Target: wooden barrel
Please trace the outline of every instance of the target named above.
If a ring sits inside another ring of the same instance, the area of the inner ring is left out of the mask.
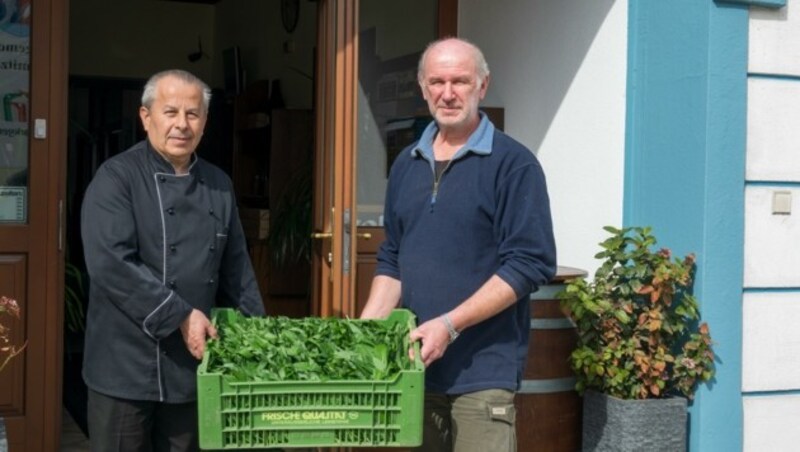
[[[563,289],[567,280],[586,276],[588,272],[570,267],[558,267],[557,273],[552,282],[531,295],[530,339],[527,364],[520,389],[515,398],[517,412],[516,423],[518,451],[578,451],[581,447],[582,400],[574,389],[575,378],[567,359],[576,346],[577,336],[573,323],[562,311],[556,294]]]

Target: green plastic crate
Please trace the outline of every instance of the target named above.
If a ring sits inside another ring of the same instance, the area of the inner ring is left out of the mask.
[[[315,382],[292,381],[270,382],[230,382],[220,374],[206,372],[209,357],[207,352],[197,371],[198,393],[199,437],[201,449],[241,449],[275,447],[343,447],[356,446],[379,447],[414,447],[421,444],[424,395],[424,367],[420,360],[416,360],[412,370],[401,371],[395,379],[382,381],[337,381]],[[415,317],[409,310],[397,309],[384,322],[408,324],[409,331],[415,327]],[[229,309],[216,309],[211,318],[219,328],[225,329],[225,323],[235,319],[235,312]],[[417,357],[420,351],[415,345]]]

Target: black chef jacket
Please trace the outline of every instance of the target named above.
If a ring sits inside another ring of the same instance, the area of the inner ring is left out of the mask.
[[[86,192],[82,208],[81,227],[90,287],[83,375],[88,386],[97,392],[126,399],[181,403],[196,400],[196,370],[198,362],[186,348],[179,327],[194,307],[208,315],[214,305],[236,307],[248,315],[264,315],[264,309],[249,258],[230,178],[218,168],[193,154],[189,174],[177,176],[171,164],[153,149],[146,140],[105,162],[98,170]]]

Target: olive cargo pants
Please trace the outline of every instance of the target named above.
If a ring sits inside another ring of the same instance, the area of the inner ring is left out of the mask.
[[[458,395],[426,394],[423,427],[423,445],[414,450],[424,452],[484,452],[488,451],[507,452],[516,452],[514,393],[508,390],[493,389]]]

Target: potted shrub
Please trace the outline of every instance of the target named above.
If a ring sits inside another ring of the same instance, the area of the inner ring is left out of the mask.
[[[686,441],[686,408],[699,383],[710,380],[714,373],[714,358],[708,325],[699,323],[698,303],[692,293],[695,259],[692,253],[681,259],[672,257],[668,249],[653,250],[656,240],[649,227],[605,228],[612,235],[600,244],[602,251],[595,256],[603,261],[592,281],[570,280],[558,297],[574,321],[579,338],[577,346],[569,358],[577,380],[576,389],[584,395],[583,450],[684,450]]]
[[[24,349],[26,344],[19,346],[13,345],[9,327],[5,322],[10,318],[19,319],[20,315],[19,307],[15,299],[9,298],[5,296],[0,296],[0,371],[1,373],[11,360],[11,359],[20,354]],[[7,450],[7,442],[5,424],[3,418],[0,416],[0,450]]]

